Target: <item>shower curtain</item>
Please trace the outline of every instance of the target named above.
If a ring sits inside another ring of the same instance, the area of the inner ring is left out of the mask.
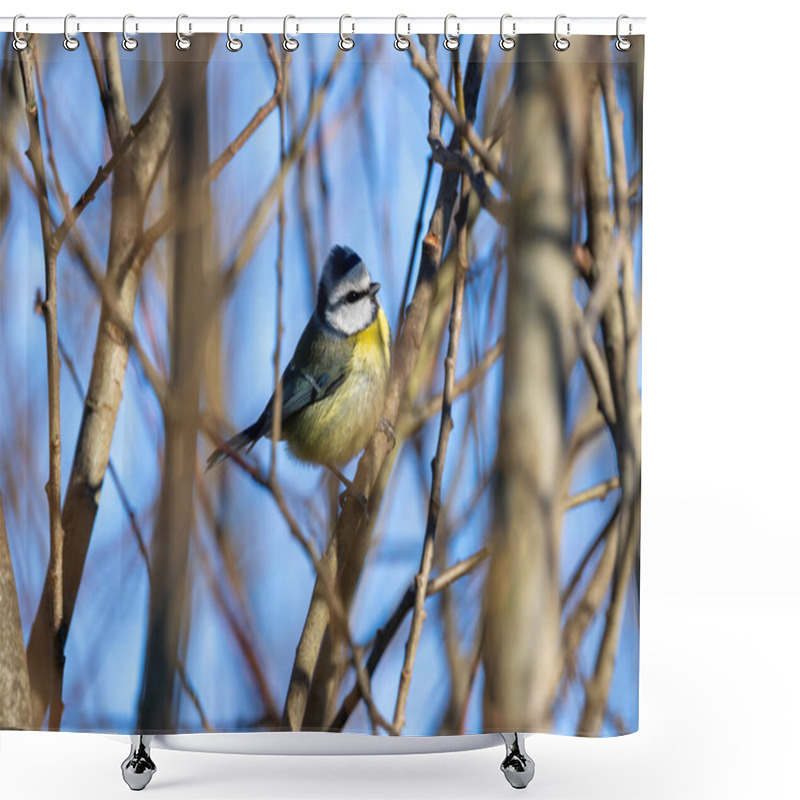
[[[279,36],[243,36],[241,49],[223,36],[187,33],[181,50],[174,35],[140,34],[137,47],[121,48],[119,34],[76,33],[80,47],[67,50],[60,35],[35,35],[20,52],[3,40],[0,167],[0,728],[152,733],[299,730],[424,735],[518,731],[606,737],[638,729],[643,36],[619,50],[615,36],[572,36],[563,51],[546,35],[521,35],[501,49],[496,35],[461,36],[452,50],[438,37],[299,35],[299,48]]]

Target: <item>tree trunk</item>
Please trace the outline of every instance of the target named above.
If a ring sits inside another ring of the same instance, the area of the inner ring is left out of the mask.
[[[492,535],[492,555],[485,596],[485,684],[483,705],[485,731],[546,730],[550,724],[554,675],[559,667],[560,614],[559,591],[559,544],[562,482],[565,465],[565,397],[571,346],[569,336],[573,277],[570,253],[572,208],[568,146],[559,105],[554,95],[558,67],[553,59],[558,57],[546,37],[520,37],[515,82],[516,115],[512,137],[512,172],[505,358]]]

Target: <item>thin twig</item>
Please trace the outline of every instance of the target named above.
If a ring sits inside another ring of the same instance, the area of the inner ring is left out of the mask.
[[[143,559],[149,581],[151,577],[151,569],[149,557],[142,532],[137,520],[135,510],[121,481],[120,476],[112,460],[110,458],[108,468],[114,484],[129,520],[134,537],[137,543],[137,547]],[[59,335],[58,344],[60,356],[73,382],[81,402],[85,402],[85,391],[72,358],[68,353]],[[38,295],[37,300],[37,309],[41,312],[42,300]]]
[[[489,148],[478,135],[468,117],[462,110],[456,108],[446,88],[428,62],[423,58],[415,45],[409,40],[410,45],[408,49],[412,65],[422,76],[427,83],[432,94],[450,118],[459,134],[465,137],[471,148],[481,159],[485,166],[500,183],[506,190],[509,185],[509,177],[499,164]]]
[[[162,82],[145,111],[137,122],[133,124],[124,138],[114,150],[112,155],[106,163],[98,169],[96,175],[72,207],[68,210],[54,235],[53,245],[58,251],[78,218],[93,199],[137,138],[152,120],[165,92],[165,84]]]
[[[283,300],[283,263],[286,220],[285,215],[285,181],[280,181],[278,197],[278,249],[276,261],[276,339],[273,357],[274,381],[274,409],[272,418],[270,475],[272,480],[276,480],[277,458],[277,446],[281,436],[283,397],[283,388],[281,378],[281,348],[283,328],[282,316]],[[286,103],[286,92],[282,81],[279,96],[279,138],[280,172],[284,174],[284,164],[286,157],[284,134]],[[287,52],[284,57],[287,68],[291,53]],[[268,42],[272,44],[272,39],[268,37]]]
[[[462,175],[460,206],[455,219],[457,231],[457,260],[453,296],[448,348],[446,359],[440,429],[435,457],[432,462],[432,478],[427,521],[419,570],[416,579],[416,594],[411,626],[406,646],[404,661],[400,676],[393,723],[393,733],[399,736],[405,724],[405,709],[417,650],[425,617],[425,600],[429,578],[433,563],[435,540],[441,502],[442,480],[449,436],[453,426],[451,413],[456,364],[461,328],[465,280],[469,264],[467,223],[470,189],[470,180],[466,175]],[[454,79],[456,90],[456,101],[460,108],[460,112],[464,114],[464,100],[459,61],[454,54]]]
[[[489,370],[499,359],[503,352],[505,338],[501,336],[493,346],[482,356],[481,360],[462,377],[454,383],[452,397],[452,401],[468,392],[478,384]],[[439,393],[415,410],[407,425],[403,429],[403,436],[410,436],[414,434],[435,414],[441,410],[443,401],[443,394]]]
[[[563,510],[569,510],[591,501],[599,499],[603,499],[611,492],[620,488],[620,483],[619,478],[613,477],[594,486],[570,496],[565,499]]]
[[[411,284],[412,275],[418,247],[423,225],[423,216],[429,190],[433,167],[433,159],[429,156],[427,163],[426,171],[411,248],[402,298],[398,311],[398,315],[395,330],[400,330],[403,322]]]
[[[48,390],[49,475],[46,487],[50,520],[50,556],[48,568],[48,579],[50,583],[52,667],[50,700],[51,708],[49,730],[59,730],[63,709],[62,690],[63,686],[65,637],[62,629],[63,613],[63,549],[64,535],[61,516],[61,443],[60,420],[60,361],[58,348],[57,305],[57,279],[56,256],[52,246],[53,232],[50,218],[48,193],[40,133],[38,109],[34,85],[32,47],[18,53],[26,105],[30,143],[27,153],[33,168],[37,189],[45,268],[45,297],[41,307],[45,319]]]
[[[619,546],[617,557],[620,566],[615,571],[610,600],[606,614],[606,624],[596,658],[592,677],[585,686],[585,703],[578,728],[581,735],[598,735],[603,722],[615,665],[626,595],[633,569],[639,538],[633,534],[638,530],[640,509],[638,502],[632,507],[629,524],[631,529],[625,530],[620,526],[618,533]]]
[[[409,611],[414,607],[416,595],[416,580],[407,590],[385,624],[376,631],[366,666],[367,675],[371,678],[374,674],[380,661]],[[489,555],[488,547],[483,549],[458,562],[431,579],[428,585],[426,596],[430,597],[443,591],[459,579],[475,570]],[[337,731],[343,728],[362,697],[360,685],[356,684],[343,701],[331,725],[331,730]]]
[[[207,179],[211,182],[215,181],[223,169],[234,157],[270,114],[280,105],[283,92],[283,73],[279,56],[271,35],[265,34],[264,39],[275,74],[276,81],[272,96],[254,114],[245,126],[212,163],[209,169]]]

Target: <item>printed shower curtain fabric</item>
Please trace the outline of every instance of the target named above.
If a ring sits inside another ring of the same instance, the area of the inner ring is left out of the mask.
[[[224,36],[194,35],[187,51],[176,50],[174,36],[142,35],[135,51],[121,49],[118,34],[80,34],[81,48],[67,53],[59,36],[39,35],[21,53],[3,44],[0,277],[0,727],[129,733],[304,730],[419,735],[517,731],[599,736],[632,732],[638,727],[638,634],[640,483],[640,375],[643,38],[621,53],[612,37],[573,37],[566,52],[554,49],[552,36],[525,35],[506,53],[492,36],[464,37],[451,53],[437,36],[413,36],[406,53],[393,48],[393,36],[359,35],[346,53],[333,35],[308,35],[289,53],[278,36],[248,36],[240,52],[228,52]]]

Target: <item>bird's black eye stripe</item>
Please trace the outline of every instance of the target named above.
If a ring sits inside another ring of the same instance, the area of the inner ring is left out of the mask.
[[[345,298],[347,302],[352,304],[365,297],[368,293],[368,291],[363,291],[359,292],[355,291],[350,291]]]

